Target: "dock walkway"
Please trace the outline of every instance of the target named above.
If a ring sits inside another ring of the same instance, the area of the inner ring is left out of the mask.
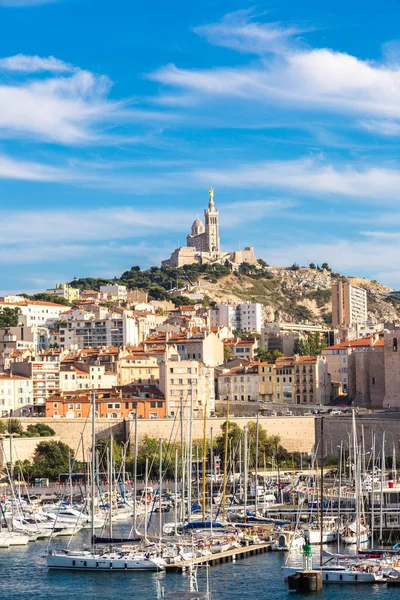
[[[232,549],[224,552],[198,557],[194,559],[183,561],[177,563],[166,565],[166,570],[175,572],[184,570],[192,565],[208,565],[213,566],[219,564],[230,562],[267,552],[271,545],[270,541],[262,544],[256,544]]]

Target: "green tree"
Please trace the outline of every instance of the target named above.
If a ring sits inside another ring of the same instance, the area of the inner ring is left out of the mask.
[[[257,259],[258,264],[264,269],[270,266],[269,265],[265,260],[264,260],[260,258],[261,259]]]
[[[328,266],[330,265],[326,262],[324,262],[323,264],[322,262],[321,268],[322,270],[326,269],[325,270],[329,271],[333,270]]]
[[[13,434],[22,435],[24,434],[24,430],[20,420],[19,420],[15,418],[11,418],[6,421],[6,424],[7,432]]]
[[[49,294],[44,292],[42,293],[34,294],[32,297],[34,301],[51,302],[57,304],[68,306],[71,306],[71,302],[67,299],[60,296],[56,294]]]
[[[0,328],[13,327],[17,326],[19,321],[20,309],[17,307],[13,308],[9,307],[3,307],[0,311]]]
[[[34,479],[35,475],[35,469],[33,463],[27,459],[15,462],[13,471],[15,480],[23,479],[25,482],[30,483]]]
[[[257,348],[254,354],[255,358],[258,360],[262,362],[274,362],[280,357],[285,356],[280,351],[276,350],[268,350],[264,348]]]
[[[233,360],[233,352],[230,346],[224,345],[224,362],[228,362],[232,360]]]
[[[33,424],[28,425],[25,434],[28,437],[49,437],[55,435],[55,431],[48,425],[44,423],[39,423]]]
[[[0,434],[5,434],[7,432],[7,428],[6,423],[4,420],[0,420]]]
[[[65,472],[69,472],[70,464],[70,458],[73,459],[74,453],[72,449],[66,444],[60,441],[41,441],[36,447],[33,460],[33,472],[35,477],[44,477],[56,481],[61,473]]]
[[[266,429],[261,425],[259,425],[258,432],[258,464],[262,465],[264,461],[264,456],[266,460],[270,459],[276,454],[276,449],[280,447],[280,438],[276,435],[268,435]],[[256,421],[250,421],[247,426],[248,430],[249,458],[249,466],[254,468],[256,461],[256,448],[257,426]]]
[[[309,264],[309,268],[312,269],[316,269],[316,267],[315,262],[314,264],[313,262]]]
[[[240,441],[242,437],[242,431],[237,423],[233,421],[229,421],[228,434],[228,447],[232,447],[233,449],[237,449]],[[223,461],[225,450],[225,437],[227,425],[226,420],[221,426],[221,435],[216,437],[215,443],[216,453],[218,452]]]

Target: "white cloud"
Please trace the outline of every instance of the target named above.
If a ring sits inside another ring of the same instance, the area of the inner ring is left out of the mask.
[[[20,244],[58,242],[83,243],[145,237],[177,232],[188,233],[194,219],[195,209],[181,210],[172,206],[161,210],[152,210],[150,207],[146,210],[122,207],[85,210],[65,210],[2,211],[2,234],[0,240],[0,245],[11,245],[17,240]],[[283,213],[289,205],[288,201],[267,200],[263,201],[246,201],[219,205],[221,212],[225,213],[222,224],[225,228],[236,227],[239,223],[252,222],[267,214]]]
[[[289,27],[285,27],[278,23],[262,23],[251,20],[252,15],[252,11],[248,10],[241,10],[225,15],[219,22],[196,27],[194,30],[197,34],[204,36],[212,44],[229,48],[242,52],[254,53],[258,55],[267,52],[280,52],[289,46],[292,47],[294,43],[294,37],[309,30],[308,28],[302,28],[295,26]]]
[[[199,181],[212,182],[215,187],[220,186],[230,188],[248,188],[252,187],[285,189],[311,195],[330,194],[365,199],[378,199],[380,203],[397,201],[400,184],[400,169],[371,166],[346,165],[340,164],[336,166],[319,159],[309,158],[297,160],[287,161],[273,161],[249,164],[227,169],[199,169],[193,174]]]
[[[168,120],[172,117],[166,113],[130,108],[133,99],[125,99],[116,102],[108,98],[113,85],[108,77],[77,68],[53,57],[26,56],[22,54],[1,59],[0,69],[7,69],[11,75],[26,74],[26,79],[4,80],[0,83],[0,137],[26,137],[41,141],[71,145],[96,143],[105,144],[123,142],[134,143],[137,136],[104,133],[105,126],[128,125],[134,122],[148,125],[158,120]],[[44,71],[52,72],[51,76],[43,77]]]
[[[252,104],[258,107],[253,119],[260,120],[260,110],[268,111],[271,106],[307,111],[318,111],[344,114],[352,117],[393,121],[400,120],[400,68],[398,62],[378,63],[327,48],[310,49],[294,43],[294,38],[302,29],[286,28],[274,23],[265,24],[252,22],[246,12],[223,18],[221,22],[196,28],[197,32],[206,36],[211,43],[227,46],[240,51],[251,51],[259,55],[260,61],[232,68],[216,67],[205,69],[181,69],[174,65],[168,65],[151,74],[151,78],[173,89],[172,93],[162,95],[161,100],[173,106],[174,98],[190,107],[190,101],[195,99],[198,104],[209,102],[213,108],[218,100],[226,105],[226,98],[230,98],[231,102]],[[225,116],[221,113],[222,123]]]
[[[6,70],[25,73],[35,73],[44,71],[65,73],[68,72],[72,72],[76,70],[73,66],[66,63],[52,56],[47,57],[31,56],[20,54],[0,59],[0,70]]]
[[[396,136],[400,135],[400,124],[394,121],[386,120],[365,120],[358,123],[359,127],[364,129],[370,132],[389,137]]]

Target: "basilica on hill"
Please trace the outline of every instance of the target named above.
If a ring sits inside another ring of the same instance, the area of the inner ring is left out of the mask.
[[[218,263],[223,264],[227,261],[232,264],[233,269],[245,261],[251,264],[256,263],[253,247],[247,247],[242,250],[232,251],[222,251],[220,247],[219,228],[219,211],[215,208],[214,199],[214,191],[210,187],[209,194],[208,208],[204,210],[204,222],[198,218],[194,222],[191,229],[191,233],[187,237],[187,245],[174,250],[169,259],[162,261],[162,265],[170,266],[179,268],[187,264],[191,264],[197,262],[201,264],[210,263]]]

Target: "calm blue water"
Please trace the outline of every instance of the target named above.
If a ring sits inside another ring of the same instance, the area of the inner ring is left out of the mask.
[[[18,549],[0,550],[0,599],[24,600],[33,598],[43,600],[151,600],[156,597],[156,581],[161,575],[141,573],[96,573],[48,572],[43,557],[47,542],[37,542]],[[267,553],[232,563],[216,566],[210,568],[213,600],[252,600],[259,599],[284,600],[292,598],[316,597],[327,600],[359,600],[361,593],[364,597],[379,600],[391,600],[399,595],[399,591],[394,588],[388,588],[384,585],[359,587],[353,586],[326,586],[320,594],[289,594],[280,569],[285,559],[285,555],[278,553]],[[177,589],[187,590],[187,575],[171,574],[161,574],[162,584],[168,592]],[[199,582],[202,586],[204,574],[199,573]]]

